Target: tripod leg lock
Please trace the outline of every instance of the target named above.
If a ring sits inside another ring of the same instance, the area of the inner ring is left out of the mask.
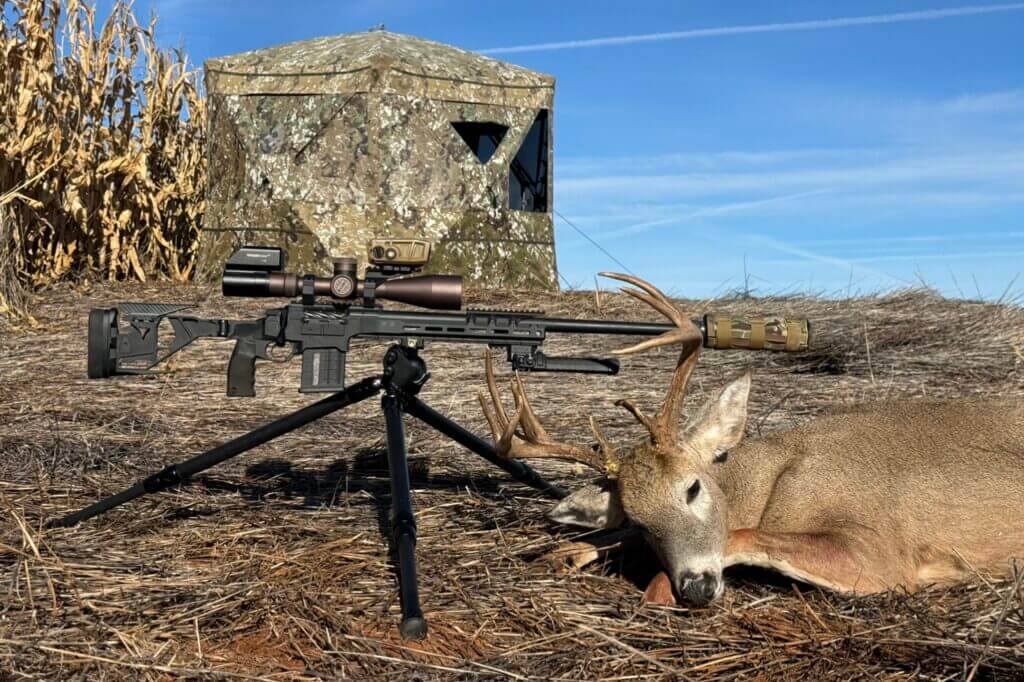
[[[179,474],[176,465],[170,465],[164,469],[144,479],[142,483],[146,493],[153,493],[161,491],[180,484],[187,479]]]
[[[392,527],[391,531],[393,540],[397,544],[403,536],[408,537],[413,546],[417,543],[417,528],[414,518],[410,517],[401,517],[392,520]]]

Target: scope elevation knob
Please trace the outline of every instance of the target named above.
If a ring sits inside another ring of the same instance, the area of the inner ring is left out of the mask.
[[[349,298],[353,296],[356,290],[357,274],[357,263],[355,258],[339,258],[334,261],[334,275],[330,281],[331,295],[336,298],[343,299]]]

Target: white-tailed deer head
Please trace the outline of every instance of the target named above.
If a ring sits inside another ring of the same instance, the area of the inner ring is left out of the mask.
[[[728,385],[682,430],[679,425],[683,399],[702,344],[701,331],[661,291],[643,280],[623,274],[600,273],[608,277],[632,284],[639,289],[624,287],[623,292],[651,306],[674,323],[676,328],[616,353],[627,354],[678,343],[682,349],[664,403],[652,418],[627,399],[616,402],[627,410],[646,428],[648,434],[622,453],[611,446],[591,416],[590,426],[598,443],[591,447],[554,441],[541,424],[530,405],[521,379],[516,374],[510,383],[516,411],[510,419],[501,402],[495,381],[489,352],[486,356],[486,371],[490,402],[481,394],[479,399],[500,455],[515,458],[560,458],[581,462],[605,474],[603,480],[580,489],[561,501],[548,515],[555,521],[593,528],[609,528],[622,524],[627,518],[637,525],[663,562],[678,594],[689,603],[704,604],[719,596],[723,590],[722,571],[727,532],[727,510],[724,496],[716,481],[714,466],[740,441],[745,427],[750,378],[747,374]]]

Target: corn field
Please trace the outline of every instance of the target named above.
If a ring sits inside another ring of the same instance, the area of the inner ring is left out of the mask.
[[[181,51],[161,51],[155,42],[155,19],[141,25],[128,2],[117,2],[107,19],[97,27],[95,7],[78,0],[0,0],[0,233],[0,311],[18,308],[19,290],[42,287],[64,279],[92,276],[110,280],[166,278],[185,281],[194,267],[205,180],[204,136],[206,111],[200,79]]]

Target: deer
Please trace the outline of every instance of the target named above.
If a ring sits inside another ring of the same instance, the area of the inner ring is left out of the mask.
[[[983,398],[946,402],[918,399],[870,404],[826,413],[790,430],[744,441],[751,376],[749,372],[728,383],[684,425],[680,425],[684,397],[702,347],[702,333],[684,312],[651,283],[626,274],[600,273],[629,285],[621,291],[656,310],[674,325],[671,330],[615,353],[626,355],[675,344],[681,348],[663,404],[650,416],[628,399],[616,400],[647,432],[627,448],[613,447],[592,416],[588,423],[597,443],[589,445],[560,442],[550,436],[532,409],[522,378],[514,374],[510,383],[515,410],[506,412],[497,387],[489,352],[484,355],[488,396],[477,395],[499,455],[519,459],[554,458],[578,462],[601,473],[601,477],[565,497],[547,514],[552,521],[592,529],[620,529],[639,534],[655,552],[663,568],[646,589],[647,601],[703,607],[724,594],[723,569],[737,564],[763,567],[812,586],[855,596],[900,589],[912,592],[928,585],[962,580],[980,570],[1009,573],[1014,558],[1024,558],[1024,403]],[[576,549],[576,568],[600,557],[599,547],[581,552]]]

